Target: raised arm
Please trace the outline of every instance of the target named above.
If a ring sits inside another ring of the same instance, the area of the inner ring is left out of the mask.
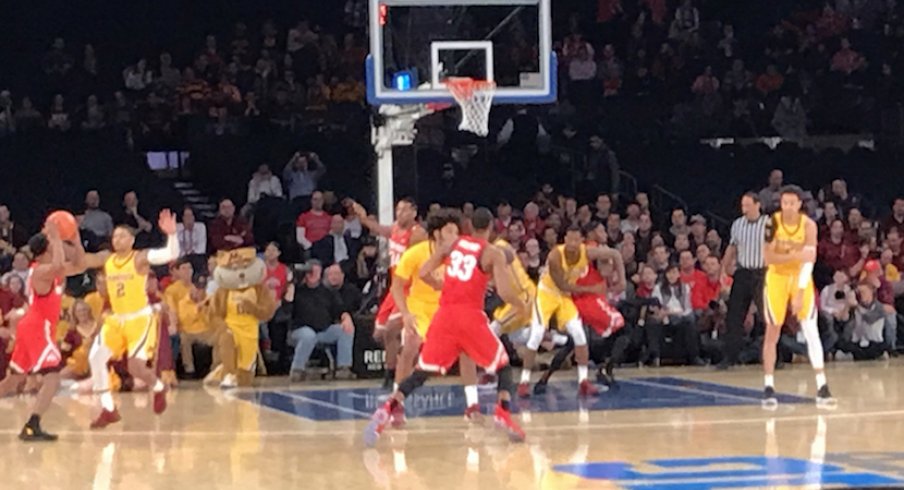
[[[32,271],[31,280],[32,286],[36,293],[40,295],[47,294],[53,287],[55,280],[64,276],[65,270],[65,261],[63,243],[60,237],[58,228],[54,222],[46,222],[43,232],[48,242],[48,246],[47,253],[50,253],[51,258],[50,262],[37,265]]]
[[[380,224],[377,220],[369,216],[363,206],[356,202],[353,205],[353,209],[362,224],[372,232],[373,234],[387,238],[391,237],[392,227],[390,226]]]
[[[598,247],[588,248],[587,253],[589,259],[597,261],[612,262],[617,276],[615,283],[609,286],[614,286],[614,289],[620,290],[626,287],[626,275],[624,263],[622,255],[618,250],[605,246],[596,246]]]
[[[161,248],[143,250],[136,255],[136,267],[140,273],[146,273],[149,269],[151,265],[164,265],[169,263],[179,257],[179,245],[176,230],[177,226],[175,216],[169,209],[165,209],[160,212],[158,223],[159,228],[166,236],[166,244]]]

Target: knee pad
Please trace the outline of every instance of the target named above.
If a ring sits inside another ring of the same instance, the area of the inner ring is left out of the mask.
[[[587,345],[587,339],[585,330],[583,324],[580,319],[573,319],[565,324],[565,328],[566,330],[572,338],[575,346],[582,346]]]
[[[526,344],[527,348],[533,351],[537,351],[541,345],[545,332],[545,328],[542,324],[536,323],[532,323],[530,327],[528,327],[528,338]]]
[[[811,364],[814,369],[822,369],[824,366],[824,354],[818,328],[817,322],[815,318],[809,318],[800,322],[802,332],[806,340],[808,355]]]

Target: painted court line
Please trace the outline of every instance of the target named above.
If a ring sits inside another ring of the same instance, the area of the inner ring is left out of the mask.
[[[337,410],[337,411],[353,415],[367,419],[370,419],[372,414],[349,408],[333,403],[319,400],[300,395],[282,391],[274,391],[273,393],[290,398],[300,400],[314,405]]]
[[[669,390],[686,393],[709,396],[719,397],[738,401],[760,403],[761,399],[747,396],[735,395],[713,391],[687,387],[670,385],[647,380],[633,379],[623,379],[620,383],[632,384]]]
[[[817,418],[834,419],[867,418],[872,417],[904,417],[904,410],[887,410],[883,411],[848,413],[817,413],[774,417],[765,413],[763,417],[755,417],[713,420],[697,420],[683,421],[676,423],[672,421],[646,422],[568,424],[536,427],[530,426],[524,427],[528,433],[552,433],[544,437],[557,437],[562,431],[591,430],[611,430],[649,428],[669,428],[674,429],[678,426],[713,426],[763,423],[771,419],[781,422],[813,420]],[[178,430],[162,431],[125,431],[113,432],[82,430],[61,430],[55,432],[62,436],[83,436],[105,438],[149,437],[158,436],[206,437],[217,436],[252,438],[266,438],[320,436],[327,434],[342,436],[360,435],[360,430],[347,428],[332,430],[325,426],[318,430],[282,430],[238,432],[232,431],[182,431]],[[405,430],[410,434],[457,433],[457,429],[450,427],[427,427],[419,428],[409,425]],[[0,435],[18,435],[20,430],[0,430]],[[297,417],[275,410],[274,411],[297,419]],[[239,400],[259,406],[255,403]]]

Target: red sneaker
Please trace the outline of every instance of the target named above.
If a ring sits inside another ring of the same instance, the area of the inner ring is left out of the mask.
[[[107,426],[120,421],[121,417],[117,409],[115,407],[113,411],[103,409],[99,415],[90,425],[90,429],[94,430],[101,429],[105,428]]]
[[[391,420],[391,400],[385,403],[374,412],[369,423],[365,429],[363,436],[365,447],[373,447]],[[400,402],[398,405],[402,405]]]
[[[406,425],[407,421],[405,412],[404,405],[400,403],[396,404],[394,409],[392,409],[390,414],[391,420],[391,426],[395,429],[401,429]]]
[[[158,392],[154,392],[153,399],[153,409],[156,414],[161,414],[165,411],[167,407],[166,394],[166,388]]]
[[[522,442],[525,440],[526,436],[521,427],[512,419],[509,411],[505,409],[499,404],[497,404],[495,409],[494,420],[497,428],[506,431],[510,441],[513,442]]]
[[[597,387],[585,379],[585,380],[580,383],[579,388],[579,397],[588,397],[599,396],[600,393]]]
[[[525,399],[530,398],[531,395],[530,390],[531,392],[529,383],[519,383],[517,390],[517,394],[519,398]]]
[[[479,404],[474,404],[467,407],[464,413],[465,420],[471,423],[479,423],[482,419],[483,415]]]

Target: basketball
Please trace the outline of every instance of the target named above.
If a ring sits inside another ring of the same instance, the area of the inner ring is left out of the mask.
[[[75,238],[78,226],[77,220],[70,212],[63,210],[53,211],[47,218],[47,221],[55,223],[59,231],[60,237],[63,240],[71,240]]]

